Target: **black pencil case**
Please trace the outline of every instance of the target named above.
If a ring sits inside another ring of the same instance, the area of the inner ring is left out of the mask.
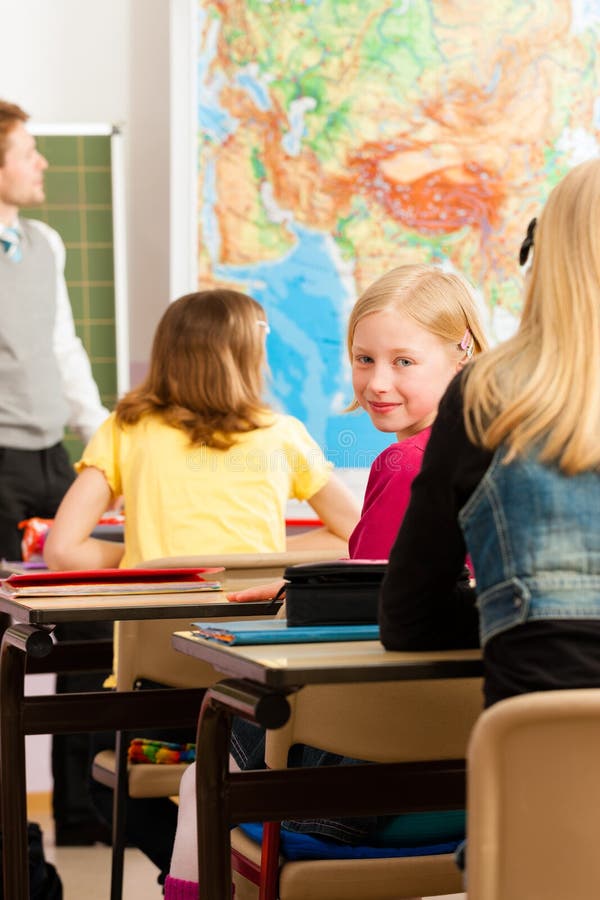
[[[383,561],[349,560],[335,560],[337,561],[302,564],[287,567],[284,573],[286,598],[286,613],[289,626],[353,624],[376,624],[379,591],[387,564]]]

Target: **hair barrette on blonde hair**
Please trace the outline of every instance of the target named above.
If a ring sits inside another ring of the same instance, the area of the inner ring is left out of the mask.
[[[270,334],[271,329],[270,328],[269,324],[264,320],[257,320],[257,324],[261,327],[265,329],[265,333],[266,335]]]
[[[468,359],[472,358],[474,352],[475,342],[469,328],[467,328],[463,337],[459,344],[459,348],[463,350]]]
[[[534,217],[529,223],[527,229],[526,236],[520,247],[519,254],[519,262],[520,266],[524,266],[527,262],[530,250],[534,247],[534,238],[537,222],[537,218]]]

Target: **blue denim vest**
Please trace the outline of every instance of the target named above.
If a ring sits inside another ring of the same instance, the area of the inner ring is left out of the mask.
[[[500,447],[482,481],[460,512],[459,520],[476,573],[482,647],[492,636],[530,620],[572,618],[600,619],[600,473],[591,471],[568,477],[554,467],[541,464],[531,457],[503,464],[505,451]]]

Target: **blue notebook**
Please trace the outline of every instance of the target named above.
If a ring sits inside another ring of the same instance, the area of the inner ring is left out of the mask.
[[[288,627],[286,619],[274,619],[270,621],[261,621],[245,620],[223,623],[216,621],[202,621],[192,623],[195,633],[204,638],[231,645],[279,643],[304,643],[338,641],[369,640],[379,639],[379,628],[377,624],[365,625],[327,625]]]

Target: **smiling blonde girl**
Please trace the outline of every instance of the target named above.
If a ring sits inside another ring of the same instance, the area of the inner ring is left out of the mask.
[[[409,502],[412,481],[419,471],[440,400],[450,380],[469,360],[487,347],[472,289],[461,276],[425,264],[398,266],[371,285],[358,300],[351,313],[348,329],[348,350],[352,366],[352,380],[355,398],[349,409],[364,408],[379,431],[394,433],[397,439],[377,457],[371,467],[360,520],[350,538],[349,549],[351,558],[387,558]]]

